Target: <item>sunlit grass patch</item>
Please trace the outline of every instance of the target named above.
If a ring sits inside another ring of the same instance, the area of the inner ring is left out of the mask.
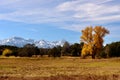
[[[120,75],[120,60],[119,58],[113,59],[94,59],[96,60],[90,59],[83,59],[72,57],[74,58],[46,58],[48,57],[40,58],[27,58],[23,57],[25,58],[1,58],[0,61],[0,76],[7,75],[7,76],[20,77],[47,77],[60,75],[64,75],[68,76],[71,75],[97,75],[101,76],[106,75],[114,75],[112,74]]]

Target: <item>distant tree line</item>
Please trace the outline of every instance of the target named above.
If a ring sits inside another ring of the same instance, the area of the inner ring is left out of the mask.
[[[71,44],[71,45],[66,41],[62,47],[61,46],[57,46],[52,48],[39,48],[37,47],[33,44],[27,44],[23,46],[25,47],[20,47],[22,48],[18,47],[5,45],[1,45],[0,48],[0,55],[7,56],[7,57],[11,56],[15,56],[18,57],[16,56],[23,57],[28,57],[37,56],[35,57],[40,56],[41,56],[41,57],[45,55],[48,55],[48,57],[54,57],[69,56],[80,56],[81,55],[81,51],[82,49],[83,43],[77,44],[79,43]]]
[[[80,57],[81,55],[81,53],[84,43],[80,43],[79,45],[79,43],[69,44],[69,42],[65,42],[63,46],[61,47],[62,46],[58,46],[51,48],[39,48],[37,47],[33,44],[27,44],[23,47],[19,48],[19,47],[12,46],[2,45],[0,47],[0,55],[3,56],[8,56],[6,57],[13,56],[26,57],[30,57],[34,56],[37,57],[41,57],[47,55],[49,57],[58,57],[65,56]],[[120,57],[120,42],[114,42],[110,44],[108,44],[102,48],[99,55],[97,55],[101,58],[117,57]]]
[[[120,57],[120,41],[116,42],[114,42],[110,44],[108,44],[104,47],[102,53],[101,51],[101,56],[106,58],[107,57]]]

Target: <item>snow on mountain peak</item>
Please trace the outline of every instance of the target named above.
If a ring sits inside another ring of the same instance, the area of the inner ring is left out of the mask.
[[[54,41],[52,42],[43,40],[35,41],[32,39],[26,39],[19,37],[12,37],[7,39],[1,40],[0,41],[0,45],[8,45],[13,46],[22,47],[27,44],[35,44],[37,47],[42,48],[51,48],[57,46],[63,46],[65,42],[65,40],[58,41]]]

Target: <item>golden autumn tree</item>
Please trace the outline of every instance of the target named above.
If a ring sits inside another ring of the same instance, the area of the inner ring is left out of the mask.
[[[109,31],[103,27],[101,26],[95,26],[97,27],[92,28],[94,27],[87,27],[83,30],[82,31],[81,41],[84,42],[84,43],[81,56],[84,58],[86,57],[84,56],[91,55],[93,59],[94,59],[97,54],[100,54],[101,49],[102,50],[104,39],[103,41],[103,37],[107,34],[109,34]]]
[[[81,41],[84,42],[84,43],[81,56],[85,57],[86,55],[91,54],[92,54],[93,50],[92,52],[93,39],[93,36],[92,31],[93,33],[93,28],[91,27],[86,27],[84,31],[83,29],[82,32]]]

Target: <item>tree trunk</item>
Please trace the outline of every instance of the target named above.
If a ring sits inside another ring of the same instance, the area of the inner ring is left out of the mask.
[[[95,59],[95,54],[92,54],[92,59]]]

